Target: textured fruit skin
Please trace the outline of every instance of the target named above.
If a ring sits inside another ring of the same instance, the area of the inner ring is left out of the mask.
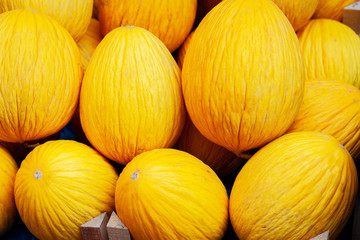
[[[100,26],[98,20],[92,18],[90,22],[89,26],[85,34],[77,43],[77,45],[79,48],[81,56],[81,62],[85,71],[94,51],[99,43],[101,42],[102,38],[102,36],[100,30]]]
[[[185,121],[185,108],[182,97],[180,77],[180,70],[176,62],[164,44],[150,32],[138,27],[121,27],[114,30],[105,37],[95,50],[86,71],[81,90],[80,99],[80,121],[86,136],[92,145],[105,156],[122,164],[126,164],[136,155],[142,152],[156,148],[172,147],[179,137]]]
[[[360,146],[360,90],[353,86],[347,83],[333,80],[318,80],[314,81],[306,82],[303,102],[297,115],[293,123],[288,130],[288,132],[315,131],[335,137],[349,152],[352,156],[354,160],[358,159],[360,152],[359,150]]]
[[[182,132],[178,141],[177,142],[176,147],[180,150],[187,152],[201,160],[210,167],[216,172],[218,176],[223,177],[228,175],[238,169],[246,160],[242,158],[238,157],[233,153],[226,149],[210,141],[203,136],[201,134],[192,123],[190,118],[187,118]]]
[[[14,197],[14,190],[13,192],[14,186],[15,178],[18,167],[15,161],[10,154],[4,147],[0,146],[0,236],[2,236],[7,230],[11,228],[17,216],[17,212]]]
[[[179,49],[177,56],[177,62],[180,69],[182,69],[185,56],[191,39],[193,37],[194,31],[187,36],[187,37]]]
[[[331,19],[335,20],[340,21],[342,20],[343,12],[343,8],[351,4],[356,2],[358,0],[319,0],[319,3],[315,12],[313,16],[313,18],[320,18]]]
[[[197,8],[197,0],[100,0],[98,7],[98,14],[101,31],[104,36],[112,30],[120,26],[126,26],[130,25],[144,28],[148,30],[158,37],[167,47],[172,52],[180,46],[190,32],[194,22]]]
[[[22,220],[33,235],[40,239],[81,239],[80,225],[104,212],[111,213],[115,206],[114,200],[115,188],[118,174],[109,162],[97,152],[91,148],[79,142],[68,140],[58,140],[56,141],[49,141],[35,148],[25,159],[22,163],[16,176],[15,185],[15,198],[17,209]]]
[[[230,197],[229,213],[232,225],[239,239],[284,239],[293,240],[310,239],[328,230],[330,234],[330,239],[336,239],[350,216],[354,206],[358,188],[358,183],[356,167],[349,153],[335,138],[315,132],[297,132],[284,135],[260,149],[243,167],[235,180]]]
[[[273,0],[277,5],[283,12],[289,20],[293,27],[295,31],[299,30],[302,27],[308,22],[314,13],[318,5],[320,0],[290,0],[292,1],[286,0]]]
[[[343,81],[350,83],[360,89],[360,39],[354,31],[349,27],[337,21],[328,19],[315,19],[310,21],[307,25],[298,31],[298,35],[301,48],[302,51],[307,74],[307,79],[327,79]]]
[[[205,137],[237,154],[244,151],[261,146],[284,133],[291,124],[300,106],[303,95],[304,79],[304,67],[297,37],[291,25],[279,8],[271,0],[249,1],[251,0],[239,1],[230,0],[221,2],[207,14],[194,33],[185,56],[182,74],[182,83],[185,102],[189,114],[195,126]]]
[[[66,28],[71,35],[76,41],[80,39],[85,33],[90,22],[92,14],[93,4],[93,0],[0,0],[0,13],[13,10],[20,9],[30,9],[50,16],[63,26],[65,28]]]
[[[80,54],[75,42],[67,31],[54,20],[45,15],[27,10],[15,10],[0,14],[0,99],[0,140],[11,142],[20,142],[41,139],[56,133],[69,122],[75,110],[78,100],[83,71],[80,61]]]
[[[133,239],[221,239],[226,231],[228,220],[228,197],[224,186],[213,170],[198,159],[187,153],[173,149],[158,149],[146,152],[135,157],[124,169],[120,175],[116,185],[115,202],[117,213],[119,217],[129,229]]]

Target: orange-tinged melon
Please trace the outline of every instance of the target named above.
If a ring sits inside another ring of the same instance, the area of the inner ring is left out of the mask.
[[[194,33],[185,56],[182,74],[182,82],[184,97],[187,109],[192,121],[201,134],[211,141],[237,154],[244,151],[261,146],[284,133],[291,124],[300,106],[303,95],[304,79],[304,68],[298,40],[292,26],[279,8],[270,0],[253,1],[249,0],[240,1],[228,0],[220,3],[207,14]]]
[[[331,19],[335,20],[340,21],[342,20],[343,12],[344,7],[356,2],[358,0],[319,0],[319,3],[315,12],[313,16],[313,18],[320,18]]]
[[[100,30],[100,26],[98,20],[92,18],[90,22],[89,26],[85,34],[77,43],[77,45],[79,48],[81,56],[81,62],[85,71],[93,53],[97,46],[101,41],[103,37],[102,36]]]
[[[211,168],[192,155],[175,149],[158,149],[146,152],[135,157],[124,169],[120,175],[116,185],[115,203],[118,216],[128,228],[134,239],[222,239],[226,230],[228,222],[228,198],[226,190],[223,184]]]
[[[330,239],[336,239],[350,217],[355,204],[358,186],[357,170],[349,152],[333,137],[314,132],[298,132],[287,134],[273,141],[258,151],[243,167],[235,180],[230,197],[229,210],[231,222],[237,235],[241,239],[270,239],[307,240],[329,230]]]
[[[30,9],[50,16],[68,30],[71,35],[76,41],[80,39],[85,33],[90,22],[92,14],[93,4],[93,0],[0,0],[0,13],[13,10],[20,9]]]
[[[182,97],[180,77],[180,70],[176,62],[164,44],[150,32],[142,28],[136,27],[121,27],[114,30],[105,37],[95,50],[86,71],[81,90],[80,99],[80,116],[81,124],[88,140],[100,152],[107,157],[122,164],[128,163],[133,157],[142,152],[156,148],[172,147],[179,137],[185,121],[185,108]]]
[[[335,137],[350,153],[355,161],[359,157],[360,139],[360,90],[353,86],[347,83],[333,80],[319,80],[315,81],[306,82],[305,87],[305,92],[303,102],[297,115],[293,123],[288,130],[288,132],[311,131],[315,131]]]
[[[117,172],[108,161],[93,149],[81,143],[69,140],[59,140],[55,141],[49,141],[37,147],[31,152],[30,152],[21,165],[16,176],[15,185],[15,198],[17,209],[22,220],[31,233],[36,237],[40,239],[82,239],[80,228],[81,225],[104,212],[111,213],[115,207],[114,196],[116,183],[118,176]]]
[[[292,25],[295,31],[299,30],[302,27],[308,22],[314,13],[318,5],[320,0],[273,0],[277,5],[284,13],[287,17]]]
[[[0,140],[10,142],[21,142],[41,139],[49,136],[61,130],[70,120],[76,108],[83,74],[83,70],[80,61],[80,54],[75,42],[68,32],[61,25],[51,18],[43,14],[28,10],[15,10],[0,14],[0,83]]]
[[[327,79],[343,81],[350,83],[360,89],[360,38],[352,29],[344,24],[334,20],[326,19],[313,19],[305,26],[299,30],[298,35],[301,48],[302,51],[307,74],[307,79]]]
[[[2,236],[5,232],[11,228],[14,223],[17,216],[17,212],[14,197],[14,186],[15,178],[18,168],[18,166],[15,161],[10,154],[4,147],[0,146],[0,236]]]
[[[197,0],[108,0],[105,2],[101,2],[98,6],[98,15],[102,34],[105,35],[117,27],[122,26],[132,25],[144,28],[148,30],[158,37],[168,48],[172,52],[180,46],[191,30],[195,20],[197,5]]]
[[[226,149],[210,141],[203,136],[196,128],[191,121],[192,120],[188,117],[185,122],[184,127],[179,139],[176,144],[176,148],[183,151],[187,152],[201,160],[212,168],[216,172],[219,177],[224,177],[237,170],[247,159],[238,157],[233,153]]]

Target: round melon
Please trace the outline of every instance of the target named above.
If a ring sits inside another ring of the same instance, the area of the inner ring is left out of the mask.
[[[219,177],[224,177],[237,170],[247,159],[238,157],[233,153],[226,149],[210,141],[203,136],[196,128],[191,121],[192,120],[188,117],[185,122],[184,128],[176,145],[176,147],[180,150],[187,152],[201,160],[215,171]]]
[[[337,20],[337,21],[341,21],[342,20],[343,12],[344,7],[356,2],[358,0],[319,0],[319,3],[315,12],[313,16],[313,18],[317,18],[321,19],[321,18]]]
[[[333,80],[319,80],[306,82],[303,102],[297,115],[293,123],[288,130],[288,132],[315,131],[335,137],[350,153],[355,161],[359,158],[360,150],[360,90],[353,86],[347,83]]]
[[[313,19],[306,26],[299,30],[298,35],[306,69],[307,75],[307,79],[327,79],[344,81],[354,85],[358,88],[360,88],[360,38],[352,29],[344,24],[334,20],[326,19]]]
[[[124,169],[120,175],[116,185],[115,203],[118,216],[127,227],[134,239],[213,239],[222,239],[226,230],[228,222],[228,198],[226,190],[223,184],[211,168],[195,157],[187,153],[173,149],[158,149],[146,152],[135,157]]]
[[[330,239],[336,239],[351,215],[354,207],[358,188],[357,170],[350,154],[335,138],[315,132],[297,132],[284,135],[260,149],[243,167],[235,180],[230,197],[229,208],[231,223],[239,239],[270,239],[307,240],[329,230]]]
[[[93,0],[0,0],[0,13],[13,10],[20,9],[30,9],[47,15],[53,18],[65,28],[66,28],[71,35],[76,41],[80,39],[85,33],[90,22],[92,14],[93,4]]]
[[[302,27],[308,22],[314,13],[318,5],[320,0],[290,0],[292,1],[286,0],[273,0],[277,5],[284,13],[287,17],[292,25],[295,31],[299,30]]]
[[[105,156],[114,161],[124,164],[128,163],[133,157],[142,152],[153,149],[173,146],[179,137],[185,121],[185,108],[182,96],[180,77],[180,69],[171,54],[162,42],[150,32],[142,28],[136,27],[119,27],[107,35],[98,46],[92,56],[84,77],[80,97],[80,121],[86,136],[92,145]]]
[[[22,220],[31,233],[36,237],[40,239],[82,239],[80,228],[81,225],[104,212],[111,214],[115,207],[114,197],[116,184],[118,175],[116,171],[108,161],[93,149],[81,143],[70,140],[58,140],[56,141],[49,141],[37,147],[31,152],[27,156],[21,164],[15,179],[15,198],[17,209]]]
[[[132,25],[144,28],[148,30],[158,37],[165,45],[172,52],[180,46],[191,30],[195,20],[197,5],[197,0],[109,0],[104,4],[98,4],[98,13],[102,35],[105,35],[117,27],[122,26]]]
[[[250,149],[259,147],[284,133],[293,121],[302,101],[305,75],[303,63],[298,40],[292,26],[279,8],[270,0],[262,0],[256,1],[246,0],[242,1],[228,0],[220,3],[208,13],[197,28],[190,42],[184,61],[182,76],[182,83],[185,102],[189,114],[194,124],[201,134],[211,141],[237,154]]]
[[[0,146],[0,236],[1,236],[10,229],[13,225],[17,216],[17,212],[14,197],[14,186],[15,178],[18,168],[18,166],[15,161],[10,154],[4,147]]]
[[[100,26],[98,20],[92,18],[90,22],[89,26],[85,34],[77,43],[77,45],[79,48],[81,56],[81,62],[85,71],[94,51],[103,38],[100,31]]]
[[[28,10],[15,10],[0,14],[0,99],[0,140],[10,142],[19,142],[36,140],[45,138],[61,130],[70,120],[77,106],[81,82],[83,75],[79,51],[75,42],[66,29],[51,18],[43,14]]]

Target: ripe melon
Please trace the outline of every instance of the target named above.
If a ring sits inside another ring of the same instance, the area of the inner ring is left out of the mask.
[[[360,90],[353,86],[344,82],[332,80],[316,80],[307,82],[306,82],[303,102],[297,115],[293,123],[288,130],[288,132],[311,131],[315,131],[335,137],[350,153],[355,161],[360,155]]]
[[[92,14],[93,4],[93,0],[0,0],[0,13],[13,10],[20,9],[28,9],[45,14],[53,18],[65,28],[67,29],[73,38],[77,41],[84,35],[90,22]]]
[[[128,163],[136,155],[148,150],[173,146],[179,137],[185,121],[185,108],[182,96],[180,77],[180,69],[171,54],[162,42],[150,32],[142,28],[136,27],[119,27],[107,35],[97,47],[87,68],[81,89],[80,100],[80,116],[81,124],[88,140],[99,151],[111,160],[124,164]]]
[[[128,228],[134,239],[222,239],[226,230],[228,222],[228,198],[226,190],[223,184],[212,169],[195,157],[187,153],[173,149],[158,149],[145,152],[137,156],[125,167],[120,175],[116,185],[115,203],[118,216]]]
[[[12,227],[14,223],[17,216],[17,212],[14,197],[14,186],[15,178],[18,168],[18,166],[15,161],[10,154],[4,147],[0,146],[0,237],[8,230]]]
[[[230,197],[229,210],[231,222],[237,235],[241,239],[270,239],[307,240],[329,230],[330,239],[336,239],[351,215],[354,208],[358,187],[357,169],[348,151],[333,137],[314,132],[297,132],[283,135],[260,149],[243,167],[235,180]]]
[[[322,18],[335,20],[340,21],[342,20],[343,12],[343,8],[351,4],[356,2],[358,0],[320,0],[316,10],[313,16],[313,18],[317,18],[322,19]]]
[[[111,213],[115,207],[114,196],[116,183],[118,176],[116,171],[108,161],[93,149],[81,143],[69,140],[59,140],[55,141],[49,141],[37,147],[31,152],[27,156],[21,164],[15,179],[15,198],[17,209],[22,220],[31,233],[36,237],[40,239],[82,239],[81,235],[80,226],[95,217],[104,212]]]
[[[299,43],[293,28],[282,11],[270,0],[261,0],[257,1],[247,0],[242,1],[228,0],[220,3],[208,13],[197,28],[190,42],[184,61],[182,76],[183,93],[187,109],[191,119],[201,134],[211,141],[237,154],[250,149],[260,147],[273,139],[284,134],[296,116],[302,100],[305,76],[305,71],[300,50]]]
[[[344,24],[334,20],[326,19],[313,19],[297,33],[298,35],[307,74],[307,79],[326,79],[344,81],[354,85],[358,88],[360,88],[360,38],[352,29]]]
[[[100,23],[101,31],[104,36],[112,30],[120,26],[132,25],[144,28],[148,30],[158,37],[165,45],[172,52],[180,46],[191,30],[195,20],[197,5],[197,0],[107,0],[107,1],[98,5],[98,15]]]
[[[78,101],[83,72],[80,60],[80,53],[75,42],[66,29],[50,17],[34,11],[26,10],[15,10],[0,14],[0,83],[0,140],[10,142],[20,142],[36,140],[45,138],[61,130],[70,120],[76,108]]]

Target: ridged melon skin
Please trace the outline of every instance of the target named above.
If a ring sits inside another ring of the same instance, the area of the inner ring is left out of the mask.
[[[67,30],[50,17],[35,11],[27,10],[15,10],[0,14],[0,116],[0,140],[8,142],[22,142],[43,139],[61,130],[70,120],[78,103],[81,82],[83,75],[83,70],[81,65],[79,49]]]
[[[133,238],[141,240],[150,239],[173,239],[223,239],[228,223],[228,195],[222,182],[211,168],[195,157],[185,152],[173,149],[155,149],[138,155],[129,163],[125,167],[120,175],[116,186],[115,203],[118,216],[128,228]]]
[[[18,169],[18,165],[8,151],[4,147],[0,146],[0,236],[7,232],[13,225],[17,216],[17,211],[15,203],[14,192],[14,187],[15,177]]]
[[[53,141],[49,141],[37,147],[23,160],[16,176],[14,189],[16,205],[22,220],[30,232],[36,237],[40,239],[82,239],[80,228],[81,225],[104,212],[110,214],[115,208],[114,198],[116,182],[118,178],[118,174],[112,165],[102,156],[96,151],[87,145],[71,140],[57,140]]]
[[[284,135],[261,148],[244,166],[236,178],[231,192],[229,209],[231,222],[237,235],[241,239],[284,239],[295,240],[310,239],[329,230],[331,239],[336,239],[351,215],[355,205],[358,188],[357,170],[349,152],[333,137],[316,132],[297,132]]]
[[[81,90],[80,99],[80,118],[83,129],[87,138],[94,147],[105,156],[114,161],[124,164],[128,163],[134,157],[143,152],[157,148],[172,147],[176,142],[182,130],[185,120],[185,108],[181,88],[180,70],[172,55],[161,41],[150,32],[142,28],[130,26],[117,28],[107,35],[98,46],[93,54],[86,71]]]
[[[260,147],[273,139],[284,134],[293,121],[302,101],[305,76],[305,70],[297,37],[290,23],[280,9],[271,0],[249,1],[238,1],[231,0],[221,2],[207,14],[195,31],[190,42],[185,56],[182,74],[182,83],[185,102],[190,117],[197,129],[209,140],[237,154],[250,149]]]

